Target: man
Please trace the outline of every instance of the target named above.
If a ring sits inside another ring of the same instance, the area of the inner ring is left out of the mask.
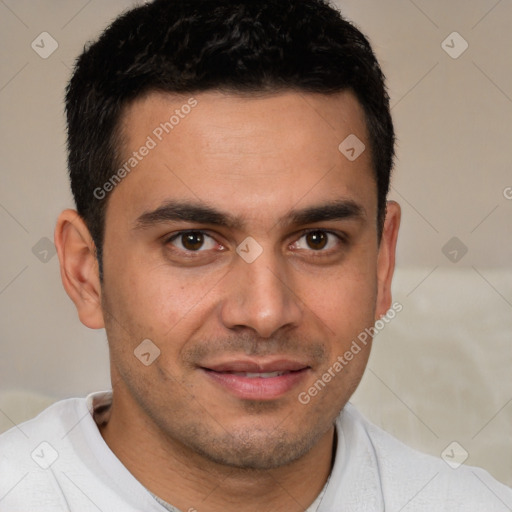
[[[67,91],[69,170],[77,209],[62,212],[55,232],[63,283],[85,326],[106,329],[110,349],[112,391],[59,402],[34,419],[0,436],[0,510],[205,511],[237,511],[512,510],[512,491],[481,470],[464,466],[455,471],[442,461],[413,451],[366,421],[348,402],[363,375],[372,341],[362,335],[393,306],[390,292],[400,215],[399,205],[386,199],[393,160],[394,135],[383,76],[365,37],[322,0],[157,0],[121,15],[79,59]]]

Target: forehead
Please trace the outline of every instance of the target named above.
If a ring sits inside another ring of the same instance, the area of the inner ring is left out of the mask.
[[[176,95],[152,93],[136,101],[125,110],[121,125],[123,145],[121,166],[130,169],[111,195],[109,209],[123,206],[124,214],[134,216],[169,200],[194,200],[250,218],[270,209],[277,215],[300,203],[305,206],[346,197],[367,204],[366,209],[373,209],[376,203],[376,189],[363,110],[353,94],[348,91],[330,95],[290,92],[268,95],[245,95],[210,92],[193,95]],[[360,155],[354,160],[346,150],[353,148]]]

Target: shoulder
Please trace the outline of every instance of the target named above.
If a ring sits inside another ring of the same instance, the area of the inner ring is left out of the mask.
[[[23,496],[23,506],[34,505],[34,510],[60,510],[63,505],[60,491],[52,467],[56,461],[69,456],[70,444],[66,438],[70,432],[89,412],[87,408],[85,398],[74,398],[57,402],[46,409],[33,419],[15,426],[0,435],[0,511],[9,510],[10,503],[18,503],[19,497]],[[40,508],[41,503],[46,499],[46,507]]]
[[[47,437],[53,437],[64,436],[68,427],[78,418],[80,408],[82,412],[86,412],[87,408],[85,404],[85,399],[75,398],[60,401],[53,404],[47,408],[34,418],[13,427],[0,435],[0,446],[2,459],[17,460],[22,464],[25,460],[26,450],[37,447],[33,443]],[[30,451],[28,454],[30,460]]]
[[[0,435],[0,445],[2,448],[2,455],[6,455],[4,450],[18,454],[17,449],[23,446],[31,446],[31,441],[35,438],[46,435],[54,436],[66,434],[65,429],[82,413],[87,413],[88,411],[85,398],[71,398],[56,402],[48,407],[32,419],[14,426]]]
[[[387,509],[423,511],[432,510],[497,511],[507,511],[512,509],[512,489],[500,483],[482,469],[462,464],[449,464],[442,459],[416,451],[365,419],[350,403],[345,409],[339,421],[343,427],[358,433],[358,437],[365,442],[376,466],[383,500]]]
[[[83,398],[75,398],[55,403],[33,419],[9,430],[0,437],[0,512],[15,512],[24,511],[37,512],[82,511],[95,509],[114,512],[159,511],[163,509],[117,458],[104,441],[97,425],[107,418],[112,398],[112,391],[100,391]]]

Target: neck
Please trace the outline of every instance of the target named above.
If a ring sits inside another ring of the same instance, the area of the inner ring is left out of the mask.
[[[279,512],[304,511],[316,498],[326,483],[332,467],[335,430],[333,426],[306,455],[288,465],[268,470],[243,469],[222,465],[212,461],[163,435],[160,430],[141,415],[126,415],[122,404],[115,400],[108,423],[99,428],[106,443],[119,459],[141,484],[164,501],[183,511],[234,512],[259,512],[263,509]]]

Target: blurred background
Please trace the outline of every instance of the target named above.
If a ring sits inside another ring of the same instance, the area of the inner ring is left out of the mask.
[[[338,0],[339,9],[370,38],[387,78],[398,142],[391,198],[401,203],[403,211],[394,294],[404,308],[377,336],[367,372],[352,401],[373,421],[415,448],[448,458],[454,453],[463,463],[482,466],[499,479],[512,486],[512,378],[512,140],[512,2],[500,0]],[[137,2],[125,0],[0,0],[0,177],[0,227],[3,239],[0,270],[0,432],[31,416],[47,404],[59,398],[82,395],[109,387],[107,342],[104,331],[92,331],[83,327],[62,287],[52,234],[59,211],[73,205],[66,174],[65,133],[63,94],[73,63],[87,41],[96,37],[114,17]]]

